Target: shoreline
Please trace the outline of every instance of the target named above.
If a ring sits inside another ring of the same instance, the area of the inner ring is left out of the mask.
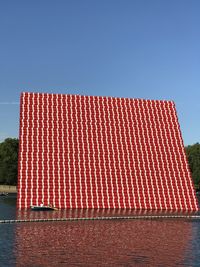
[[[11,193],[17,193],[17,186],[9,185],[0,185],[0,192]]]

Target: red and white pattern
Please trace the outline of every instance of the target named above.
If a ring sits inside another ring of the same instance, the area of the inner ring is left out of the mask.
[[[59,208],[115,208],[157,210],[182,210],[195,211],[199,209],[186,157],[174,103],[170,101],[161,101],[120,98],[34,93],[21,93],[19,166],[18,177],[18,196],[17,205],[19,209],[27,208],[31,205],[51,204]]]

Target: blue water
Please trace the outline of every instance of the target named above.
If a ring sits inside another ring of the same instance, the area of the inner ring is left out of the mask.
[[[33,267],[50,266],[137,266],[200,266],[200,221],[196,220],[178,219],[140,220],[108,220],[86,221],[56,222],[42,222],[10,224],[0,224],[0,267],[19,266]],[[100,216],[118,216],[131,215],[131,212],[119,211],[101,211],[81,210],[50,212],[21,212],[16,213],[16,196],[8,196],[10,197],[0,199],[0,219],[31,218],[85,217]]]

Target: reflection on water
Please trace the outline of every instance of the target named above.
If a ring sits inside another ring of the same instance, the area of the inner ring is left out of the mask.
[[[3,197],[5,196],[0,196],[0,219],[15,219],[16,211],[16,194],[9,194],[9,196]]]
[[[132,220],[114,221],[107,221],[58,222],[18,224],[16,228],[16,258],[17,266],[179,266],[183,266],[188,244],[191,244],[192,232],[192,224],[182,221],[169,221],[164,220],[158,221]]]
[[[200,266],[200,221],[193,221],[176,219],[144,220],[141,219],[137,220],[107,220],[85,221],[57,222],[24,223],[16,224],[4,224],[0,225],[0,267],[16,266],[20,267],[27,266],[29,267],[56,266],[125,266]],[[37,212],[21,210],[16,213],[15,204],[12,203],[13,200],[0,200],[0,213],[1,219],[14,218],[22,219],[47,218],[84,217],[148,215],[161,215],[165,213],[125,210],[64,210],[49,212]]]
[[[30,209],[26,210],[21,210],[17,211],[16,218],[20,220],[41,219],[48,219],[69,218],[85,218],[106,217],[115,217],[144,216],[142,215],[148,216],[152,216],[157,215],[161,216],[168,215],[196,215],[200,213],[196,212],[180,212],[158,211],[133,210],[121,209],[63,209],[55,211],[32,211]]]

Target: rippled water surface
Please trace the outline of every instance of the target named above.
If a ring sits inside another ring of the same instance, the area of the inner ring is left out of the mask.
[[[0,266],[26,266],[30,267],[51,266],[158,266],[200,266],[200,221],[196,220],[176,219],[171,219],[149,220],[137,219],[139,220],[100,220],[60,222],[38,222],[11,224],[0,224]],[[16,213],[15,202],[15,196],[11,196],[0,200],[0,219],[45,218],[71,217],[114,216],[130,216],[132,212],[120,211],[97,211],[85,210],[50,212],[24,212]]]

